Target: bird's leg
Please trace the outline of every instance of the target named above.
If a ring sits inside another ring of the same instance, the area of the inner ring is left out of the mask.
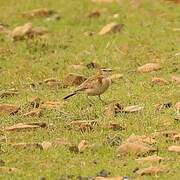
[[[102,99],[100,95],[98,95],[99,100],[103,103],[106,104],[106,102]]]
[[[92,99],[90,99],[87,95],[88,102],[89,100],[89,104],[90,106],[94,105],[94,101],[93,103]]]

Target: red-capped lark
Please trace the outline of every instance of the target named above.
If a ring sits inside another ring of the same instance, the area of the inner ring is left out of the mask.
[[[76,90],[63,98],[65,100],[79,93],[79,92],[83,92],[84,93],[88,95],[86,96],[98,96],[101,101],[103,101],[100,96],[102,94],[108,89],[111,84],[111,79],[112,78],[108,77],[108,73],[106,71],[100,70],[97,75],[90,77],[79,86],[78,86]]]

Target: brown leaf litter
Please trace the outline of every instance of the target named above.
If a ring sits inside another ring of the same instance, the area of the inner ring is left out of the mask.
[[[174,141],[180,141],[180,133],[177,134],[172,137],[173,142]]]
[[[153,77],[155,78],[152,78],[151,82],[152,84],[161,85],[159,86],[167,85],[169,82],[163,78],[158,77]]]
[[[20,107],[13,104],[0,104],[0,114],[7,114],[11,115],[17,113],[20,109]]]
[[[42,103],[40,107],[42,109],[58,109],[62,108],[62,107],[64,104],[64,102],[56,101],[46,101]]]
[[[73,121],[68,124],[68,126],[75,129],[75,130],[83,132],[87,131],[91,131],[95,128],[94,127],[98,125],[98,121],[94,120],[87,121],[83,120],[79,121]]]
[[[64,85],[62,81],[54,78],[47,78],[49,79],[45,79],[44,82],[46,84],[50,87],[64,87]]]
[[[96,18],[100,17],[101,13],[99,10],[95,10],[97,11],[93,11],[87,14],[87,17],[90,18]]]
[[[9,90],[5,91],[1,91],[0,94],[0,98],[8,97],[11,96],[9,97],[15,96],[19,94],[17,90]]]
[[[28,117],[40,117],[42,113],[42,109],[35,109],[33,110],[32,110],[24,114],[23,115],[23,116]]]
[[[105,112],[104,112],[106,116],[111,117],[117,116],[115,115],[118,113],[132,113],[141,112],[144,108],[143,106],[137,105],[130,106],[124,107],[119,104],[120,103],[113,103],[115,102],[108,104],[105,108]]]
[[[165,160],[165,158],[155,155],[151,155],[153,156],[149,156],[136,159],[137,162],[142,163],[142,164],[146,162],[151,162],[149,163],[153,162],[151,163],[155,162],[154,163],[158,162],[159,163],[164,160]]]
[[[109,129],[111,129],[115,131],[121,131],[126,129],[119,124],[120,123],[109,122],[109,123],[106,127]]]
[[[143,73],[149,72],[156,71],[161,69],[161,67],[159,63],[148,63],[146,64],[141,66],[137,68],[137,71]]]
[[[90,143],[86,140],[81,140],[81,141],[78,145],[78,150],[79,152],[83,152],[90,147]]]
[[[0,173],[13,173],[18,172],[18,169],[16,168],[3,166],[0,166]]]
[[[116,0],[91,0],[92,2],[103,3],[112,3],[118,1]]]
[[[22,16],[28,18],[39,18],[52,16],[53,15],[58,13],[54,10],[46,8],[38,8],[40,9],[36,9],[29,11],[23,13]]]
[[[177,83],[175,84],[180,84],[180,76],[175,75],[171,77],[172,82]]]
[[[33,27],[32,23],[26,23],[26,24],[19,26],[15,27],[10,34],[10,35],[13,39],[15,41],[22,40],[26,38],[32,38],[34,37],[43,35],[47,33],[48,31],[43,27]]]
[[[114,33],[121,32],[123,27],[125,26],[122,24],[120,24],[116,22],[111,22],[113,23],[110,23],[106,25],[100,30],[99,35],[105,35],[110,33]]]
[[[180,110],[180,102],[177,102],[175,105],[176,110]]]
[[[152,147],[152,143],[153,145],[156,141],[153,138],[145,136],[132,135],[124,141],[118,148],[118,152],[122,153],[123,154],[128,154],[143,155],[149,153],[155,152],[156,150],[156,149]]]
[[[112,83],[114,83],[123,78],[123,74],[114,74],[110,76]]]
[[[77,85],[75,86],[82,84],[87,78],[84,76],[79,74],[73,73],[69,73],[64,79],[64,84],[68,86],[70,86]]]
[[[96,180],[124,180],[124,177],[120,176],[114,177],[101,177],[99,176],[94,179]]]
[[[176,145],[173,145],[168,147],[168,151],[178,153],[180,153],[180,146]]]
[[[54,147],[63,146],[71,146],[72,144],[69,140],[62,138],[56,138],[52,143],[52,144]]]
[[[157,166],[151,166],[147,168],[139,169],[141,170],[136,171],[136,174],[143,176],[144,175],[156,175],[160,173],[165,173],[169,172],[169,169],[165,166],[161,166],[163,165],[159,166],[161,165]]]
[[[9,127],[5,128],[5,131],[20,131],[29,130],[33,130],[39,128],[43,128],[47,127],[47,124],[43,122],[34,122],[32,123],[19,123]]]
[[[116,116],[116,114],[122,111],[123,107],[118,103],[112,103],[110,104],[105,107],[105,111],[104,114],[108,117],[112,117]]]

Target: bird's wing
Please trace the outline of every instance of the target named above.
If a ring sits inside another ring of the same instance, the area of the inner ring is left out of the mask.
[[[92,89],[96,87],[97,87],[97,86],[99,82],[99,77],[95,76],[93,77],[91,77],[89,78],[80,85],[77,89],[77,91],[80,91],[86,89]]]

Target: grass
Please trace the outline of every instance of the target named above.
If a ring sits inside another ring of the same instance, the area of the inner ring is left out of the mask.
[[[170,81],[172,75],[176,75],[180,74],[180,57],[174,55],[180,51],[180,31],[173,31],[173,28],[179,28],[180,24],[180,6],[175,4],[159,0],[143,0],[141,5],[138,9],[134,9],[130,4],[129,0],[125,1],[120,6],[116,3],[108,4],[103,4],[93,3],[89,0],[70,0],[66,1],[62,0],[57,1],[47,0],[19,0],[18,2],[11,0],[0,1],[0,19],[5,23],[9,24],[10,29],[27,22],[28,20],[22,17],[20,13],[37,8],[46,7],[59,11],[62,16],[61,21],[48,22],[43,19],[34,19],[30,21],[35,25],[46,27],[50,32],[48,38],[42,39],[27,40],[18,42],[13,42],[4,35],[0,35],[1,46],[0,57],[0,90],[4,90],[12,88],[18,89],[20,94],[17,96],[0,99],[0,103],[13,103],[21,106],[26,103],[29,98],[37,96],[44,100],[61,100],[63,96],[69,93],[74,88],[53,89],[43,86],[37,86],[36,90],[29,89],[28,83],[36,83],[45,79],[53,77],[59,79],[63,79],[68,72],[77,72],[89,76],[96,72],[93,70],[73,70],[70,65],[82,62],[88,63],[94,60],[104,66],[115,70],[115,73],[123,73],[123,79],[112,85],[112,87],[103,95],[103,99],[110,102],[115,100],[124,106],[136,104],[142,105],[145,107],[142,113],[134,114],[120,114],[116,117],[109,118],[104,115],[104,105],[95,98],[96,103],[93,107],[89,108],[87,100],[85,96],[74,97],[63,107],[62,111],[67,112],[70,116],[64,116],[60,112],[54,111],[44,111],[42,117],[38,118],[27,118],[19,115],[11,116],[1,116],[1,128],[21,122],[43,121],[48,123],[52,123],[53,127],[46,129],[40,129],[28,132],[16,132],[6,134],[8,138],[8,143],[0,143],[5,152],[1,154],[0,158],[5,162],[6,166],[19,168],[19,172],[10,174],[4,173],[0,174],[0,179],[39,179],[44,176],[47,179],[57,179],[62,176],[73,175],[70,179],[77,179],[77,176],[94,176],[103,169],[110,171],[112,176],[125,176],[134,177],[133,169],[141,166],[134,161],[135,156],[129,156],[117,157],[117,147],[110,146],[107,142],[107,138],[117,136],[123,140],[132,134],[143,135],[147,135],[159,130],[179,130],[179,123],[174,121],[175,111],[173,107],[159,112],[155,112],[155,104],[169,101],[175,103],[180,100],[180,90],[178,85],[170,83],[165,86],[151,85],[151,78],[156,76],[165,78]],[[67,138],[76,145],[83,139],[88,140],[91,144],[95,144],[95,148],[80,154],[75,154],[71,152],[65,147],[55,148],[51,148],[45,151],[37,149],[29,150],[16,150],[9,145],[9,142],[34,142],[51,141],[57,138]],[[168,152],[167,147],[173,143],[165,140],[167,138],[159,138],[157,145],[159,152],[159,156],[172,159],[164,163],[170,168],[170,172],[156,176],[144,177],[144,179],[169,179],[176,180],[180,175],[180,158],[178,154]],[[68,129],[64,126],[68,122],[75,119],[88,120],[97,119],[101,125],[93,131],[83,133]],[[113,21],[117,21],[126,25],[121,33],[112,34],[101,36],[97,34],[103,26]],[[146,63],[155,61],[161,63],[162,69],[155,72],[144,74],[140,74],[134,71],[137,67]],[[116,122],[127,128],[123,131],[114,131],[101,128],[102,126],[110,121]],[[84,15],[94,10],[104,10],[100,18],[90,19]],[[85,36],[84,32],[91,31],[97,33],[93,36]],[[124,54],[120,50],[128,44],[128,52]],[[112,18],[115,13],[120,14],[117,19]],[[8,51],[2,51],[1,49],[5,49]]]

